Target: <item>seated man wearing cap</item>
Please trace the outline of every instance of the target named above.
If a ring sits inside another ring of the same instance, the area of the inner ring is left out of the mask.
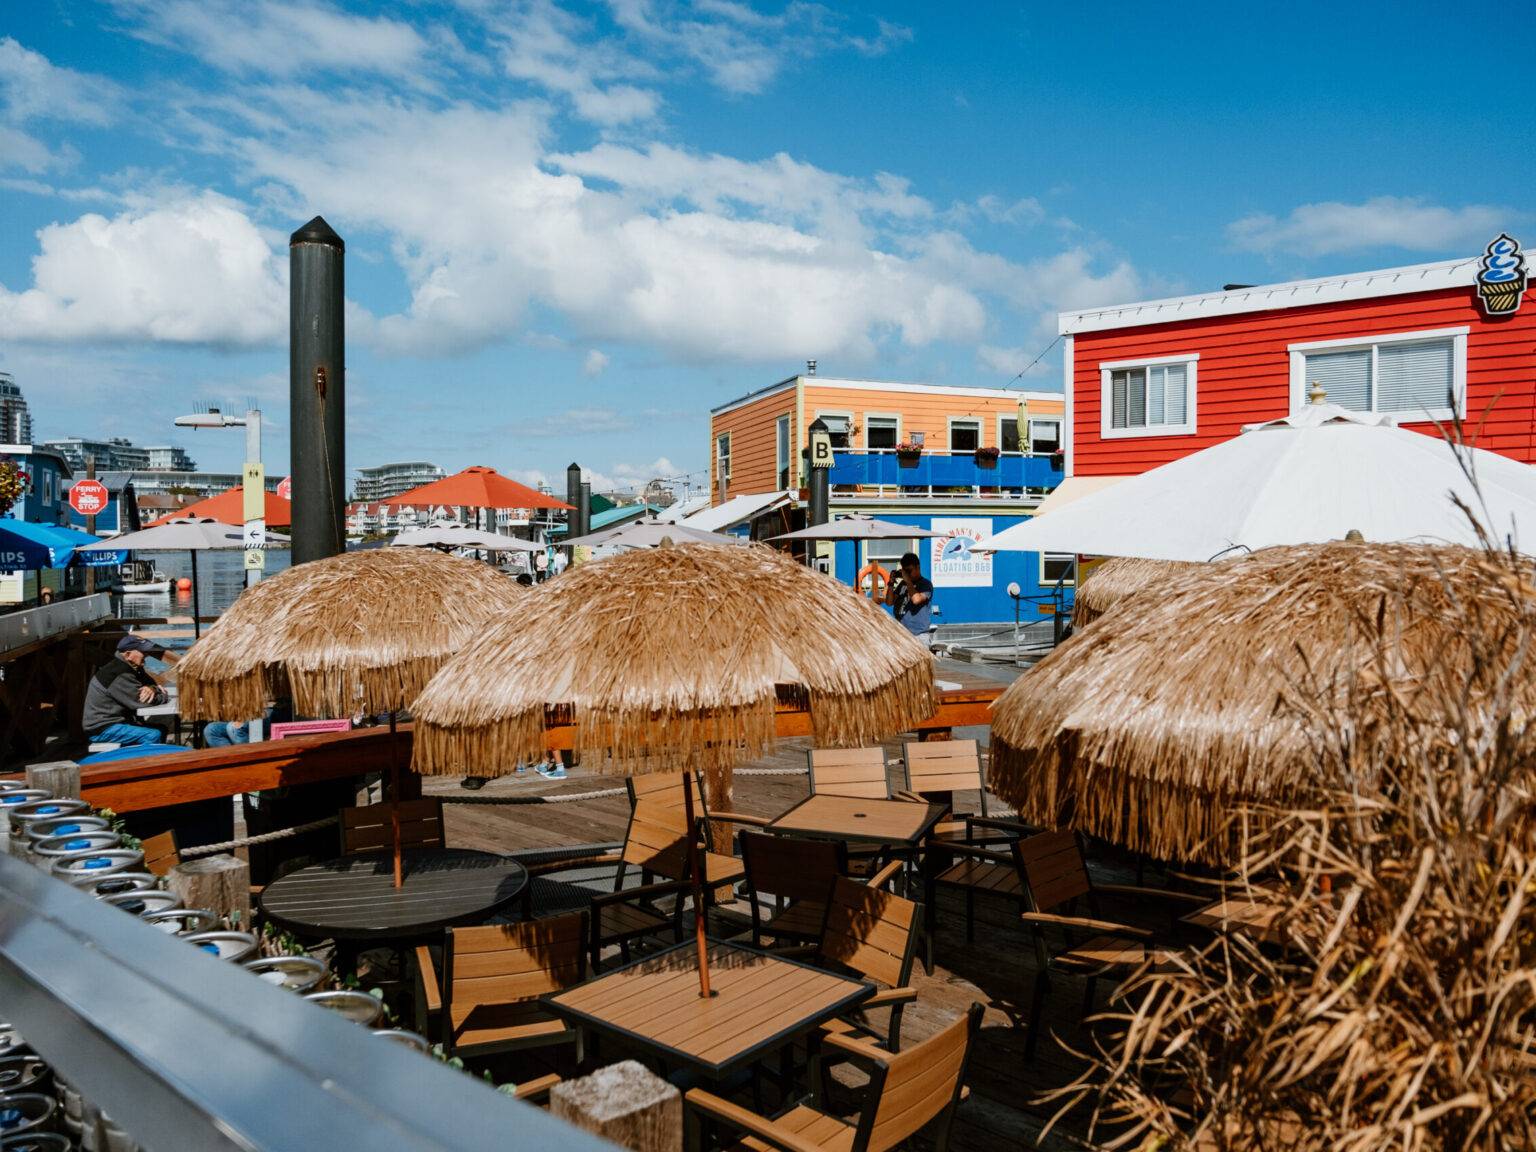
[[[147,639],[130,635],[118,641],[115,656],[94,673],[86,693],[82,725],[90,741],[114,743],[125,746],[161,743],[164,737],[160,729],[137,722],[136,710],[140,707],[165,703],[168,696],[143,667],[146,656],[163,657],[165,650]]]

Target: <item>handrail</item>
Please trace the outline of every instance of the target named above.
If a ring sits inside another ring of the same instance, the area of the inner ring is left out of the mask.
[[[194,1148],[214,1152],[285,1152],[301,1148],[386,1148],[403,1152],[468,1152],[489,1147],[599,1152],[611,1146],[427,1056],[370,1035],[366,1029],[211,956],[10,856],[0,855],[0,998],[8,1019],[42,1058],[142,1145],[158,1149]]]
[[[111,616],[110,598],[105,592],[88,596],[66,599],[50,604],[0,615],[0,653],[16,650],[55,636],[96,623]]]

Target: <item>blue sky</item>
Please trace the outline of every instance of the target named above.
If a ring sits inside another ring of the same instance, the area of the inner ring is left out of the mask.
[[[287,233],[319,212],[348,240],[348,467],[413,457],[555,479],[573,458],[604,488],[699,472],[707,462],[707,409],[819,359],[822,374],[1002,386],[1052,343],[1058,309],[1470,255],[1501,229],[1532,231],[1533,156],[1522,69],[1536,53],[1536,16],[1521,6],[1337,5],[749,4],[732,0],[349,5],[289,0],[35,0],[0,15],[0,363],[27,391],[39,437],[109,434],[186,445],[205,466],[234,466],[239,435],[172,433],[173,416],[211,403],[260,402],[272,423],[268,459],[286,462]],[[1027,376],[1032,387],[1060,389],[1055,350]]]

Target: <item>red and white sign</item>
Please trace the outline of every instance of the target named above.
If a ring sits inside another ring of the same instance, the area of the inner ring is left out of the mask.
[[[291,501],[292,495],[292,478],[289,476],[280,481],[276,489],[276,495],[282,499]]]
[[[108,505],[110,496],[107,488],[97,480],[84,479],[75,482],[68,493],[68,501],[72,509],[83,516],[94,516],[104,511]]]

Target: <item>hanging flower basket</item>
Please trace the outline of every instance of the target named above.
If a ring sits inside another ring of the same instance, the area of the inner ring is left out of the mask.
[[[981,467],[994,467],[1000,455],[998,447],[984,446],[976,449],[974,454],[975,462]]]
[[[922,445],[909,441],[904,441],[896,444],[894,449],[900,464],[905,465],[910,465],[916,462],[923,452]]]

